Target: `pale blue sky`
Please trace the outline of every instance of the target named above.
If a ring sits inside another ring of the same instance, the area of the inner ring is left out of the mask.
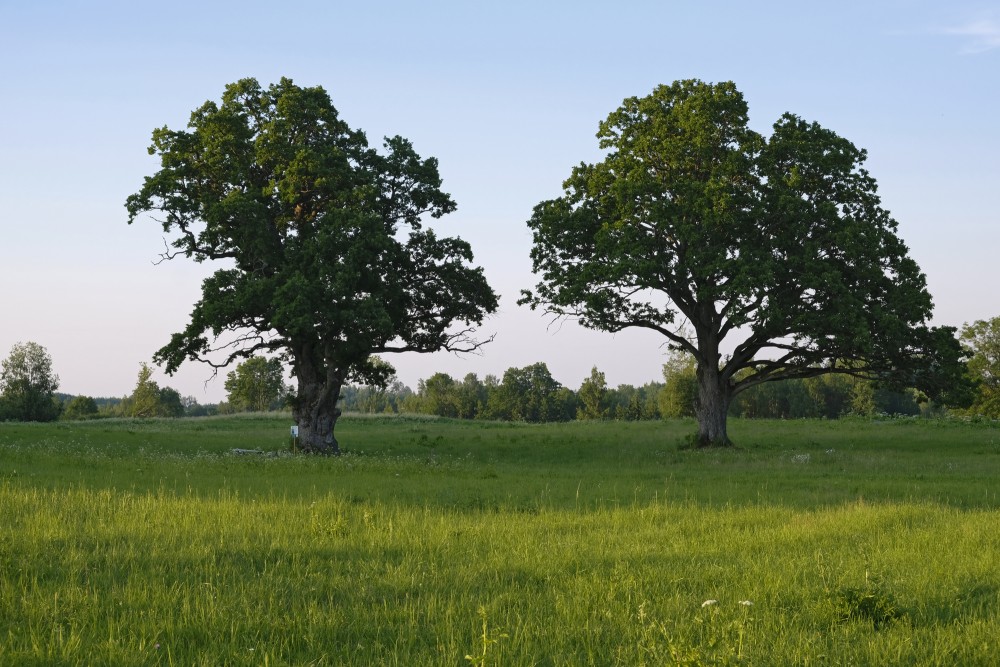
[[[0,324],[0,357],[17,341],[33,340],[49,348],[65,392],[120,396],[132,390],[139,364],[183,326],[208,268],[180,261],[152,266],[162,244],[156,224],[126,226],[124,201],[157,166],[145,151],[154,126],[183,127],[190,112],[207,99],[218,99],[226,83],[251,75],[266,85],[283,76],[327,88],[344,119],[377,143],[383,135],[402,134],[425,156],[435,156],[459,210],[435,226],[469,240],[494,287],[503,295],[501,312],[483,328],[497,337],[481,357],[404,356],[391,359],[408,385],[436,371],[501,375],[506,368],[545,360],[558,380],[575,389],[595,363],[613,384],[659,380],[664,351],[654,334],[587,332],[570,322],[557,326],[515,304],[518,290],[531,285],[527,220],[535,203],[557,195],[573,164],[597,159],[596,125],[624,99],[677,79],[733,80],[746,96],[754,127],[764,133],[784,110],[818,122],[869,150],[869,168],[928,282],[936,304],[935,323],[950,325],[1000,315],[995,258],[1000,239],[996,201],[1000,176],[1000,7],[998,2],[552,2],[165,2],[0,1]],[[205,402],[223,399],[222,378],[205,386],[207,368],[193,364],[172,378],[157,379]]]

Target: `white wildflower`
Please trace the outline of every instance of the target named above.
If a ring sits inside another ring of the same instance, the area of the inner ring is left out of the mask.
[[[704,601],[701,606],[704,608],[707,607],[714,605],[718,603],[718,601],[714,599],[711,599]]]
[[[748,607],[753,606],[753,602],[749,600],[743,600],[738,602],[740,603],[738,604]]]

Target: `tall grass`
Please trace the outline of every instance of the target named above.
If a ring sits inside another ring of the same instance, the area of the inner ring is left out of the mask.
[[[57,425],[0,425],[0,663],[12,665],[328,665],[994,664],[1000,628],[996,475],[1000,466],[999,432],[993,426],[907,422],[737,422],[732,429],[743,448],[725,453],[678,450],[690,423],[518,426],[418,420],[346,419],[340,436],[350,453],[337,459],[231,455],[232,447],[284,448],[286,419],[220,419]]]

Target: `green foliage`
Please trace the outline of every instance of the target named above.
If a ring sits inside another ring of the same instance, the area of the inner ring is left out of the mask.
[[[608,390],[607,399],[610,416],[616,420],[631,421],[658,419],[661,415],[659,403],[659,397],[664,385],[656,382],[651,382],[639,387],[624,384]]]
[[[871,623],[874,629],[878,630],[895,621],[905,617],[905,613],[901,610],[893,597],[867,582],[865,587],[859,588],[845,588],[839,591],[835,601],[837,612],[844,621],[861,621]]]
[[[226,86],[221,103],[207,102],[193,112],[186,130],[154,129],[150,153],[159,156],[160,167],[126,203],[130,223],[150,212],[173,237],[166,258],[182,255],[196,261],[225,260],[225,265],[204,281],[201,299],[195,304],[189,324],[156,353],[155,360],[172,373],[188,358],[224,365],[267,351],[287,358],[298,384],[292,406],[306,449],[336,451],[333,427],[339,414],[336,405],[342,386],[352,381],[376,385],[383,381],[389,364],[373,362],[372,355],[397,352],[472,351],[481,345],[470,334],[498,304],[480,268],[472,267],[472,248],[459,238],[439,237],[423,223],[456,210],[454,201],[442,190],[437,160],[420,158],[409,141],[398,136],[385,139],[382,153],[370,147],[365,134],[346,125],[322,87],[302,88],[285,78],[265,89],[250,78]]]
[[[52,359],[45,348],[34,342],[16,343],[12,348],[9,355],[0,365],[0,420],[29,421],[52,421],[59,416],[61,405],[53,395],[59,384],[59,378],[52,371]]]
[[[74,396],[66,405],[61,415],[61,419],[68,420],[80,420],[96,417],[99,413],[99,408],[96,402],[93,398],[86,396]]]
[[[421,380],[418,384],[417,394],[421,400],[417,412],[445,417],[459,417],[459,397],[455,380],[449,375],[445,373],[435,373],[426,380]]]
[[[160,389],[157,383],[152,380],[152,369],[147,363],[142,363],[139,372],[136,385],[131,395],[123,403],[123,414],[132,417],[149,417],[158,416],[160,409]]]
[[[977,385],[977,391],[968,409],[968,413],[993,418],[1000,418],[1000,317],[995,317],[989,320],[979,320],[963,326],[960,335],[962,341],[971,353],[968,363],[968,371]]]
[[[388,413],[395,414],[405,411],[414,394],[411,389],[398,380],[393,380],[388,386],[366,385],[349,385],[342,390],[341,400],[344,411],[359,412],[370,414]],[[418,411],[410,409],[410,413]]]
[[[552,406],[547,412],[548,416],[544,421],[570,421],[574,419],[578,413],[579,409],[579,400],[577,394],[572,389],[560,385],[555,391],[551,398]]]
[[[112,414],[136,418],[165,417],[182,417],[185,413],[183,400],[177,391],[169,387],[161,387],[152,379],[153,369],[145,362],[141,364],[137,378],[137,382],[132,394],[123,399],[118,405],[114,406]]]
[[[887,591],[880,577],[871,575],[866,566],[864,577],[864,583],[861,587],[848,585],[836,587],[832,579],[835,574],[830,572],[825,562],[824,556],[821,551],[816,557],[820,576],[822,580],[825,594],[833,609],[834,615],[840,622],[859,622],[869,624],[875,630],[881,630],[893,622],[906,618],[906,613],[893,595]]]
[[[960,350],[952,328],[928,329],[932,305],[924,277],[897,233],[897,223],[881,206],[875,181],[864,167],[866,153],[832,131],[784,113],[767,138],[749,129],[747,104],[734,84],[688,80],[657,87],[649,96],[628,98],[602,122],[597,136],[606,157],[595,164],[579,164],[564,183],[564,196],[537,204],[528,225],[533,233],[532,265],[540,280],[533,291],[524,291],[521,302],[557,315],[577,317],[584,326],[612,332],[631,327],[651,329],[694,358],[699,382],[699,440],[705,444],[727,443],[725,413],[733,396],[761,383],[841,372],[900,386],[915,386],[933,398],[945,395],[961,377]],[[723,342],[734,352],[722,356]]]
[[[849,412],[854,384],[866,381],[841,374],[826,374],[802,380],[806,392],[813,406],[814,413],[807,416],[834,419]],[[892,410],[889,414],[919,414],[919,409],[912,411]]]
[[[185,415],[185,409],[180,395],[178,391],[169,387],[163,387],[159,389],[158,402],[158,416],[171,417],[181,417]]]
[[[674,351],[669,358],[667,363],[663,365],[664,386],[659,395],[658,400],[660,413],[664,418],[695,417],[698,398],[698,385],[695,360],[691,355]]]
[[[801,380],[791,380],[755,386],[735,397],[730,411],[730,415],[753,418],[773,418],[788,419],[819,418],[834,419],[848,415],[868,416],[887,415],[915,416],[922,414],[918,394],[912,390],[899,391],[877,385],[873,382],[838,374],[829,374]]]
[[[989,320],[978,320],[971,324],[966,324],[962,327],[960,338],[972,350],[972,355],[968,363],[969,370],[985,385],[992,389],[1000,388],[1000,317],[996,317]]]
[[[496,386],[495,377],[489,376],[482,382],[475,373],[468,373],[455,387],[456,395],[457,417],[467,419],[476,418],[484,412],[488,399],[490,390]]]
[[[204,405],[199,403],[197,399],[193,396],[181,397],[181,404],[183,408],[183,415],[190,417],[201,417],[215,415],[218,411],[219,406],[215,404]]]
[[[238,364],[235,370],[227,374],[225,384],[228,402],[235,410],[262,412],[277,406],[285,389],[284,380],[284,369],[280,359],[254,356]]]
[[[567,421],[577,417],[579,403],[576,393],[554,380],[544,362],[521,368],[512,367],[506,371],[502,382],[489,375],[482,381],[474,373],[467,374],[460,383],[446,373],[437,373],[419,382],[417,392],[403,401],[401,408],[406,412],[452,418],[534,422]]]
[[[608,390],[605,375],[594,366],[589,377],[580,386],[577,395],[580,406],[577,410],[576,418],[584,420],[606,419],[609,411],[606,406],[606,402]]]
[[[827,374],[811,378],[757,385],[737,395],[730,406],[730,416],[763,419],[839,418],[843,416],[920,415],[934,410],[916,390],[897,391],[842,374]],[[554,393],[553,402],[558,406],[547,421],[609,419],[629,421],[691,417],[695,415],[698,391],[695,367],[689,354],[673,354],[664,366],[665,383],[649,383],[639,388],[628,384],[608,389],[603,373],[594,369],[576,393],[562,386]],[[483,380],[471,372],[460,382],[445,373],[436,373],[425,380],[421,380],[415,393],[397,381],[387,389],[364,386],[348,386],[343,393],[342,402],[345,410],[370,414],[402,412],[452,418],[517,421],[512,415],[522,413],[502,408],[503,395],[493,397],[492,411],[488,409],[490,398],[500,389],[500,383],[492,375]]]
[[[561,391],[564,389],[551,375],[545,363],[539,362],[522,368],[509,368],[505,373],[498,387],[490,393],[484,416],[489,419],[531,422],[565,421],[573,418],[576,412],[575,399],[571,391]]]

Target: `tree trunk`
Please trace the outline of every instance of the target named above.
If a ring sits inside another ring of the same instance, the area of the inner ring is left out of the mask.
[[[340,454],[339,446],[334,434],[335,425],[342,412],[337,406],[340,395],[342,381],[337,373],[331,372],[320,374],[316,368],[307,362],[300,362],[295,369],[298,383],[298,391],[293,409],[293,416],[298,426],[298,445],[304,452],[331,455]]]
[[[698,422],[697,447],[727,447],[732,445],[727,433],[727,419],[731,396],[728,384],[724,382],[720,376],[717,364],[707,364],[699,363],[697,368],[698,390],[698,403],[696,411]]]

